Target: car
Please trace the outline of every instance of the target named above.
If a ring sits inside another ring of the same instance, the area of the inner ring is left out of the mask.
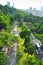
[[[14,32],[15,32],[15,31],[14,30]]]

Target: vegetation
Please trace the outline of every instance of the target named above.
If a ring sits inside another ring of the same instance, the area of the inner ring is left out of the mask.
[[[43,24],[42,26],[43,22],[43,17],[34,16],[31,14],[29,15],[25,15],[24,20],[25,23],[26,21],[26,26],[27,26],[32,30],[30,31],[36,32],[40,34],[43,34]]]
[[[43,62],[42,62],[33,56],[30,56],[28,59],[28,65],[43,65]]]
[[[0,13],[0,30],[4,29],[6,29],[4,30],[9,29],[10,25],[10,20],[9,16],[4,14],[1,12]]]
[[[17,54],[17,58],[18,62],[17,60],[17,65],[43,65],[43,62],[38,59],[35,55],[35,49],[31,42],[30,41],[30,34],[33,33],[35,37],[39,39],[42,43],[43,45],[43,17],[35,16],[34,16],[31,14],[29,14],[25,12],[12,7],[8,7],[7,5],[4,6],[0,5],[0,65],[6,65],[7,63],[7,56],[1,51],[4,46],[9,49],[13,43],[17,41],[18,38],[18,47]],[[14,36],[15,35],[11,34],[12,28],[14,27],[15,23],[16,22],[17,22],[19,35],[19,38]]]
[[[1,51],[0,53],[0,65],[6,65],[7,63],[7,59],[6,61],[7,57],[8,56],[5,56]]]
[[[15,37],[12,33],[11,35],[12,26],[14,23],[14,14],[16,13],[16,9],[11,7],[6,6],[8,5],[2,6],[0,3],[0,65],[6,65],[7,63],[7,55],[6,55],[2,52],[2,48],[5,47],[9,49],[13,43],[17,41],[17,37]],[[12,25],[12,23],[13,23],[13,24]]]
[[[26,15],[24,16],[24,22],[23,23],[22,26],[20,26],[19,31],[22,31],[20,32],[20,36],[22,39],[25,39],[23,44],[22,47],[21,46],[19,46],[20,47],[19,50],[20,50],[20,53],[21,55],[17,56],[21,58],[18,60],[18,64],[17,65],[20,65],[21,64],[21,65],[37,65],[38,64],[38,65],[43,65],[43,62],[38,59],[37,59],[37,57],[35,56],[34,52],[35,53],[35,49],[34,46],[30,43],[30,34],[32,32],[35,36],[38,39],[42,42],[43,40],[42,39],[43,39],[43,30],[42,30],[43,29],[42,27],[43,27],[42,24],[43,23],[43,18],[42,17],[34,16],[30,14],[30,15]],[[21,52],[22,49],[22,52]],[[30,31],[30,30],[32,30]],[[25,23],[26,23],[26,24]],[[21,49],[20,49],[21,48]]]
[[[17,38],[13,35],[7,32],[0,32],[0,50],[1,50],[3,46],[9,47],[10,46],[16,41],[17,41]]]
[[[24,51],[30,54],[33,54],[35,49],[34,48],[33,46],[30,42],[30,30],[25,30],[20,32],[20,37],[26,40],[24,42],[24,47],[25,47]],[[32,51],[32,49],[33,49],[33,50]]]
[[[34,33],[34,36],[41,41],[42,45],[43,43],[43,34],[40,34]]]

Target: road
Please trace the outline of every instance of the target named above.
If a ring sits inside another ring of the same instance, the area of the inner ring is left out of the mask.
[[[36,47],[37,46],[36,50],[36,54],[39,59],[43,61],[43,53],[41,49],[42,45],[42,44],[39,40],[35,38],[33,34],[31,34],[30,37],[31,44],[32,42],[34,47],[35,46]]]
[[[12,45],[10,49],[9,54],[8,64],[6,65],[16,65],[16,60],[17,60],[16,56],[17,52],[17,43],[16,43]]]
[[[11,33],[15,35],[15,36],[19,36],[18,35],[17,25],[16,25]]]
[[[17,53],[17,43],[14,43],[11,47],[8,54],[9,55],[8,64],[6,65],[16,65],[17,55],[16,57]],[[16,25],[11,33],[15,35],[16,36],[18,36],[17,26]]]

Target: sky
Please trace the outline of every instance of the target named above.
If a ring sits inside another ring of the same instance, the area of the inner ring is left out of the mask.
[[[11,4],[11,6],[14,1],[14,7],[20,9],[29,9],[29,7],[35,8],[34,7],[38,10],[40,10],[41,6],[43,6],[43,0],[0,0],[0,4],[4,5],[8,2],[6,1],[10,1]]]

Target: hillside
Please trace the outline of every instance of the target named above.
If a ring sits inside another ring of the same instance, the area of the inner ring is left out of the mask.
[[[6,65],[7,63],[8,58],[9,58],[7,54],[8,54],[10,47],[11,49],[12,44],[15,44],[13,43],[18,42],[17,46],[18,44],[17,49],[17,65],[43,65],[43,64],[42,60],[41,60],[37,58],[36,49],[31,42],[30,38],[30,34],[33,33],[34,36],[42,42],[42,51],[43,49],[43,17],[34,16],[31,14],[29,14],[25,12],[22,10],[22,11],[18,9],[12,7],[6,6],[8,5],[2,6],[0,3],[0,65]],[[11,34],[12,31],[15,26],[17,26],[17,31],[16,33],[15,32],[15,30],[12,32],[15,33],[16,34],[18,31],[19,35],[17,36],[16,36],[13,34]]]

